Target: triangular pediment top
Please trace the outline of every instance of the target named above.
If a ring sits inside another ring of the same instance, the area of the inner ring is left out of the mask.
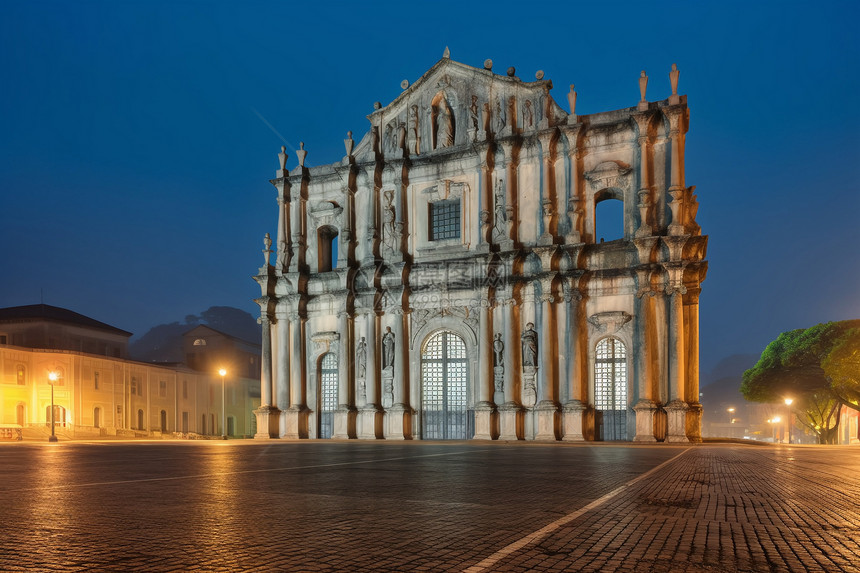
[[[526,82],[515,76],[504,76],[487,69],[478,68],[443,57],[390,103],[367,116],[375,124],[379,117],[401,112],[413,100],[433,99],[438,93],[447,89],[460,90],[467,84],[472,90],[487,93],[492,92],[496,95],[519,95],[523,97],[535,97],[549,94],[552,84],[551,80],[536,80],[532,82]]]

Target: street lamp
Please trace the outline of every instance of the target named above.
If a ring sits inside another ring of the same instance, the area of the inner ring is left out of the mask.
[[[733,407],[731,407],[727,409],[727,411],[729,414],[730,424],[734,422],[734,418],[732,416],[736,409]]]
[[[48,377],[51,388],[51,435],[48,439],[49,442],[57,442],[58,440],[55,434],[55,425],[54,402],[54,384],[59,380],[60,376],[58,372],[54,371],[50,371],[48,374]]]
[[[221,438],[225,440],[227,439],[226,430],[226,421],[225,398],[225,377],[227,373],[226,369],[220,368],[218,372],[221,377],[222,385],[222,434]]]
[[[791,432],[792,428],[791,419],[791,411],[790,407],[793,402],[793,398],[785,398],[784,401],[787,407],[787,418],[788,432],[787,430],[788,438],[788,442],[789,446],[792,443],[791,438]]]

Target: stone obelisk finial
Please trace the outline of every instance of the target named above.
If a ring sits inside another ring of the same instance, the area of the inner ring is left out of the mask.
[[[680,98],[677,92],[679,75],[680,73],[675,63],[673,63],[671,69],[670,74],[671,94],[669,100],[669,105],[676,105],[680,103]]]
[[[352,131],[347,131],[347,139],[344,140],[345,149],[347,158],[352,157],[352,153],[354,148],[354,141],[352,135]]]
[[[288,173],[286,169],[286,163],[289,155],[285,151],[285,146],[281,146],[281,150],[278,155],[279,161],[279,169],[276,174],[276,178],[282,178],[288,176]]]
[[[297,156],[299,161],[299,167],[304,168],[304,164],[307,153],[304,149],[304,142],[300,142],[300,148],[297,152]]]
[[[570,90],[567,96],[570,108],[570,114],[568,117],[568,124],[577,123],[576,109],[577,93],[574,84],[570,84]]]
[[[648,103],[646,99],[646,92],[648,80],[648,76],[644,70],[640,73],[639,84],[641,99],[638,105],[638,110],[648,110]]]

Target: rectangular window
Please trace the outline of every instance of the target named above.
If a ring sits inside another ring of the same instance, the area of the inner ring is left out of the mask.
[[[137,395],[138,391],[138,383],[136,378],[132,377],[131,379],[130,392],[131,395]]]
[[[94,389],[97,390],[99,389],[99,372],[95,370],[94,375]]]
[[[460,199],[455,199],[430,203],[429,208],[429,221],[430,233],[429,240],[433,241],[456,238],[460,238]]]
[[[16,376],[18,385],[26,385],[26,371],[24,365],[18,365],[16,370],[17,370]]]
[[[163,397],[162,398],[166,397],[167,387],[167,385],[166,381],[160,381],[159,384],[159,397]]]
[[[7,335],[3,334],[5,335],[0,335],[0,344],[6,345],[7,343]]]

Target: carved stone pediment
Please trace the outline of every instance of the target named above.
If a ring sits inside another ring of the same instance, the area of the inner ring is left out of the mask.
[[[416,337],[423,327],[429,322],[435,319],[446,317],[453,317],[463,322],[473,333],[477,334],[478,328],[478,308],[475,306],[471,306],[469,300],[453,300],[443,299],[438,301],[430,307],[416,308],[411,312],[412,328],[411,327],[412,336],[411,343],[414,347]]]
[[[420,192],[427,196],[429,202],[452,199],[460,199],[469,189],[468,183],[462,182],[456,182],[449,180],[445,180],[424,189]]]
[[[326,331],[324,332],[317,332],[311,336],[311,340],[314,345],[316,352],[318,356],[328,352],[338,352],[340,335],[338,332],[330,331]]]
[[[343,211],[343,208],[332,202],[328,201],[321,201],[312,205],[309,212],[315,223],[315,226],[326,225],[340,226],[340,218]]]
[[[599,164],[593,169],[584,174],[593,192],[605,189],[617,189],[625,192],[630,190],[632,181],[632,167],[620,161],[606,161]]]
[[[611,311],[607,312],[597,313],[589,317],[588,321],[593,328],[599,333],[611,335],[615,334],[621,330],[625,325],[631,321],[633,316],[623,311]]]

